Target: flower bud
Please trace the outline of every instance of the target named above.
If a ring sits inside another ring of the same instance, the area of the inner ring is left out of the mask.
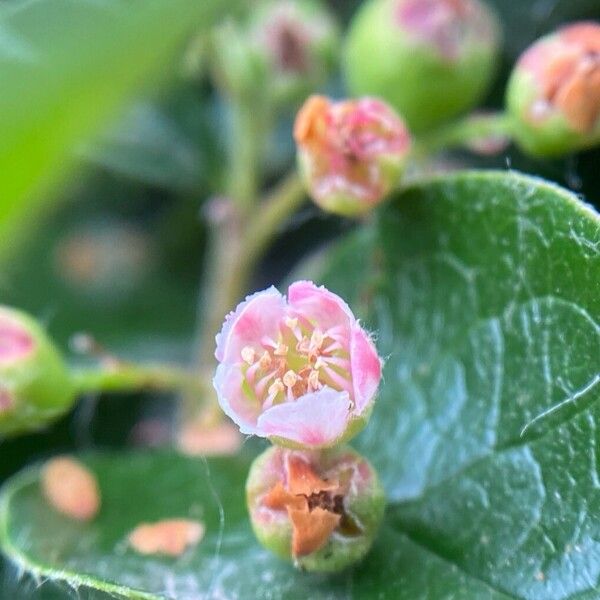
[[[528,153],[541,156],[557,156],[600,143],[600,24],[588,22],[570,25],[540,39],[521,56],[510,79],[507,92],[507,107],[515,122],[514,133],[517,143]]]
[[[248,297],[227,318],[217,339],[216,357],[219,362],[214,383],[221,409],[240,427],[242,433],[268,438],[275,443],[297,449],[318,449],[331,447],[348,440],[364,427],[370,415],[381,376],[381,361],[369,336],[362,328],[345,302],[335,294],[310,282],[301,281],[291,285],[286,299],[273,287]]]
[[[322,96],[310,97],[298,114],[295,125],[294,134],[297,143],[299,167],[309,194],[320,207],[327,211],[347,216],[358,216],[367,212],[384,199],[398,183],[404,170],[410,147],[410,135],[401,118],[384,102],[371,98],[333,102]]]
[[[336,63],[339,35],[337,26],[325,5],[316,0],[264,0],[257,3],[248,22],[241,24],[229,22],[217,29],[213,42],[217,54],[214,69],[217,81],[230,95],[239,96],[244,95],[255,102],[279,105],[298,102],[326,81]]]
[[[497,19],[488,7],[478,0],[371,0],[366,2],[353,21],[345,50],[345,72],[348,85],[354,95],[368,94],[381,97],[394,106],[403,116],[413,132],[420,132],[434,127],[475,106],[481,99],[491,83],[499,47],[500,31]]]
[[[332,16],[323,3],[315,0],[278,0],[260,4],[250,25],[250,33],[253,45],[261,56],[270,75],[273,97],[277,103],[297,102],[326,82],[336,63],[339,35],[338,28]]]
[[[68,372],[61,356],[40,326],[31,318],[19,311],[0,305],[0,437],[37,429],[47,424],[68,410],[74,401],[75,394]]]
[[[258,539],[264,546],[283,559],[293,560],[296,566],[307,571],[324,572],[340,571],[361,559],[371,547],[383,517],[385,502],[384,493],[373,467],[356,452],[348,448],[339,448],[320,453],[294,451],[272,447],[259,456],[252,465],[246,485],[247,502],[253,528]]]

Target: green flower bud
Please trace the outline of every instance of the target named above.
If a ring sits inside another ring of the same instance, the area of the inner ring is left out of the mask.
[[[362,8],[353,21],[345,49],[345,72],[348,85],[353,95],[374,95],[385,99],[401,113],[413,132],[428,130],[474,107],[481,99],[491,83],[499,47],[500,29],[496,17],[486,5],[477,0],[369,0]]]
[[[383,517],[385,502],[384,493],[373,467],[356,452],[346,447],[320,452],[294,451],[272,446],[256,459],[251,468],[246,487],[248,507],[253,528],[258,539],[267,548],[283,559],[292,560],[299,569],[317,572],[334,572],[342,570],[363,558],[372,545]]]
[[[540,156],[558,156],[577,150],[600,144],[600,24],[590,22],[573,24],[540,39],[521,56],[510,79],[507,91],[507,108],[515,123],[514,134],[517,143],[528,153]]]
[[[261,3],[254,13],[250,26],[250,38],[256,53],[260,55],[268,73],[274,101],[279,104],[299,102],[307,95],[326,82],[336,63],[338,46],[340,42],[338,28],[331,14],[323,3],[315,0],[280,0]]]
[[[411,143],[410,135],[401,118],[384,102],[372,98],[335,102],[321,96],[312,96],[297,115],[294,134],[298,147],[298,160],[301,174],[309,194],[320,207],[327,211],[347,216],[359,216],[369,211],[387,197],[399,182],[404,170]]]
[[[21,312],[5,306],[0,306],[0,437],[38,429],[64,413],[73,405],[75,393],[65,364],[61,356],[40,326],[33,319]]]
[[[337,25],[324,5],[315,0],[281,1],[270,0],[257,3],[248,22],[244,24],[235,24],[230,21],[216,30],[213,41],[215,52],[214,70],[216,79],[220,86],[230,94],[239,97],[243,95],[255,101],[277,106],[300,101],[316,88],[325,83],[336,63],[339,35]]]

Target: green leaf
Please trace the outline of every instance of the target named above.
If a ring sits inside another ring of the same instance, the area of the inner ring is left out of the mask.
[[[228,8],[228,4],[212,0],[197,2],[182,0],[35,0],[0,6],[0,78],[2,85],[0,105],[0,219],[3,243],[8,237],[6,220],[24,211],[25,201],[40,200],[43,189],[63,176],[71,161],[71,153],[74,144],[93,132],[112,117],[125,100],[155,78],[190,28],[208,25],[218,9]]]
[[[384,525],[383,534],[366,563],[337,577],[322,577],[300,573],[259,547],[250,528],[244,502],[244,482],[250,463],[247,457],[208,460],[185,458],[172,453],[139,453],[126,455],[91,456],[85,460],[98,477],[103,503],[99,517],[91,524],[78,524],[57,514],[49,507],[40,491],[37,469],[31,469],[14,478],[5,489],[0,510],[0,533],[5,553],[18,568],[48,582],[41,590],[71,589],[85,598],[119,597],[136,599],[249,598],[289,599],[366,598],[415,599],[427,588],[437,598],[454,598],[461,592],[495,600],[503,597],[483,584],[473,581],[438,558],[431,556],[391,527]],[[142,521],[154,521],[171,517],[186,517],[201,520],[206,526],[205,537],[196,549],[178,559],[139,556],[127,547],[127,534]],[[21,599],[33,587],[22,583],[17,589]]]
[[[574,196],[543,181],[510,173],[480,172],[444,176],[412,186],[381,211],[376,222],[345,239],[331,251],[319,280],[345,297],[377,335],[379,349],[386,358],[385,379],[371,422],[355,444],[379,469],[391,502],[376,546],[362,565],[333,578],[314,577],[299,573],[262,550],[251,535],[243,503],[243,483],[249,460],[243,457],[204,462],[166,454],[97,456],[89,460],[100,479],[106,503],[97,522],[86,526],[72,524],[49,511],[40,495],[35,471],[16,477],[5,490],[0,522],[4,551],[25,570],[77,586],[84,575],[93,588],[115,584],[165,597],[314,598],[450,599],[455,598],[596,599],[600,565],[600,477],[597,464],[597,423],[600,410],[600,219]],[[126,532],[141,520],[190,515],[204,519],[209,533],[196,551],[178,561],[142,559],[123,548]]]
[[[513,174],[492,172],[452,174],[412,188],[381,213],[378,225],[339,248],[323,280],[361,311],[377,335],[380,352],[387,357],[384,385],[371,422],[356,445],[378,467],[394,505],[388,520],[421,548],[500,591],[517,598],[598,598],[596,587],[600,573],[600,491],[597,425],[600,415],[600,226],[598,216],[571,194],[540,180]]]

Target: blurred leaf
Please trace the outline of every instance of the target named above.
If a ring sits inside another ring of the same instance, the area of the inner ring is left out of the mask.
[[[98,477],[103,497],[103,507],[97,519],[89,525],[77,524],[53,512],[41,496],[36,469],[28,471],[16,477],[6,489],[0,513],[0,530],[5,550],[16,565],[48,582],[52,592],[60,585],[84,598],[107,598],[111,597],[190,600],[200,598],[302,599],[363,598],[416,599],[427,589],[437,598],[455,598],[461,594],[494,600],[504,597],[481,583],[470,579],[411,542],[402,534],[385,525],[377,546],[363,565],[336,577],[322,577],[300,573],[262,549],[253,536],[246,513],[243,486],[250,462],[247,457],[209,460],[191,459],[168,453],[92,456],[87,461]],[[127,534],[141,522],[152,522],[173,516],[200,520],[206,525],[206,535],[197,548],[178,559],[139,556],[127,547]],[[17,588],[20,598],[27,598],[33,586],[24,584]],[[34,593],[44,593],[45,584]]]
[[[78,153],[90,163],[143,184],[177,192],[191,194],[207,193],[210,189],[209,184],[217,180],[217,172],[224,166],[214,126],[215,119],[210,101],[201,90],[179,86],[162,102],[147,100],[139,102],[130,108],[119,122],[96,141],[86,143]]]
[[[13,224],[16,217],[25,213],[34,196],[40,204],[42,187],[57,180],[71,162],[70,153],[75,143],[91,133],[113,115],[118,107],[165,64],[184,34],[194,26],[208,26],[217,9],[226,9],[229,4],[212,0],[197,2],[182,0],[33,0],[0,7],[0,77],[2,84],[0,99],[0,217],[3,243],[9,242],[7,225]]]
[[[600,536],[596,425],[600,411],[600,293],[600,219],[568,192],[537,179],[506,173],[491,172],[448,175],[411,187],[381,211],[378,223],[349,237],[333,250],[321,281],[346,297],[378,335],[379,350],[387,358],[384,384],[370,424],[356,444],[376,464],[387,487],[390,504],[378,543],[364,563],[336,577],[316,577],[298,573],[260,549],[252,536],[243,504],[243,484],[249,461],[244,457],[205,462],[166,454],[97,456],[89,462],[100,478],[105,503],[97,522],[86,526],[73,524],[49,512],[39,492],[35,471],[16,477],[5,490],[2,519],[4,551],[28,571],[78,586],[85,582],[98,589],[110,582],[165,598],[190,599],[194,597],[431,599],[470,598],[595,599],[600,562],[596,539]],[[138,521],[192,515],[206,522],[208,535],[197,550],[176,561],[138,557],[125,548],[125,535]]]

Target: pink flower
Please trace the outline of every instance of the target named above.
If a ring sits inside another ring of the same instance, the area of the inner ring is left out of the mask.
[[[321,448],[330,447],[353,436],[366,424],[381,377],[381,361],[370,337],[361,327],[346,303],[336,295],[310,282],[296,282],[289,287],[287,300],[273,287],[248,297],[227,318],[217,341],[216,357],[219,362],[214,383],[221,406],[227,415],[233,419],[243,433],[266,437],[280,444],[294,448]]]
[[[302,175],[309,193],[315,202],[325,210],[349,216],[355,216],[367,212],[380,202],[394,189],[403,173],[411,142],[409,133],[403,121],[390,106],[379,100],[372,98],[334,102],[322,96],[311,96],[297,115],[294,132]]]

